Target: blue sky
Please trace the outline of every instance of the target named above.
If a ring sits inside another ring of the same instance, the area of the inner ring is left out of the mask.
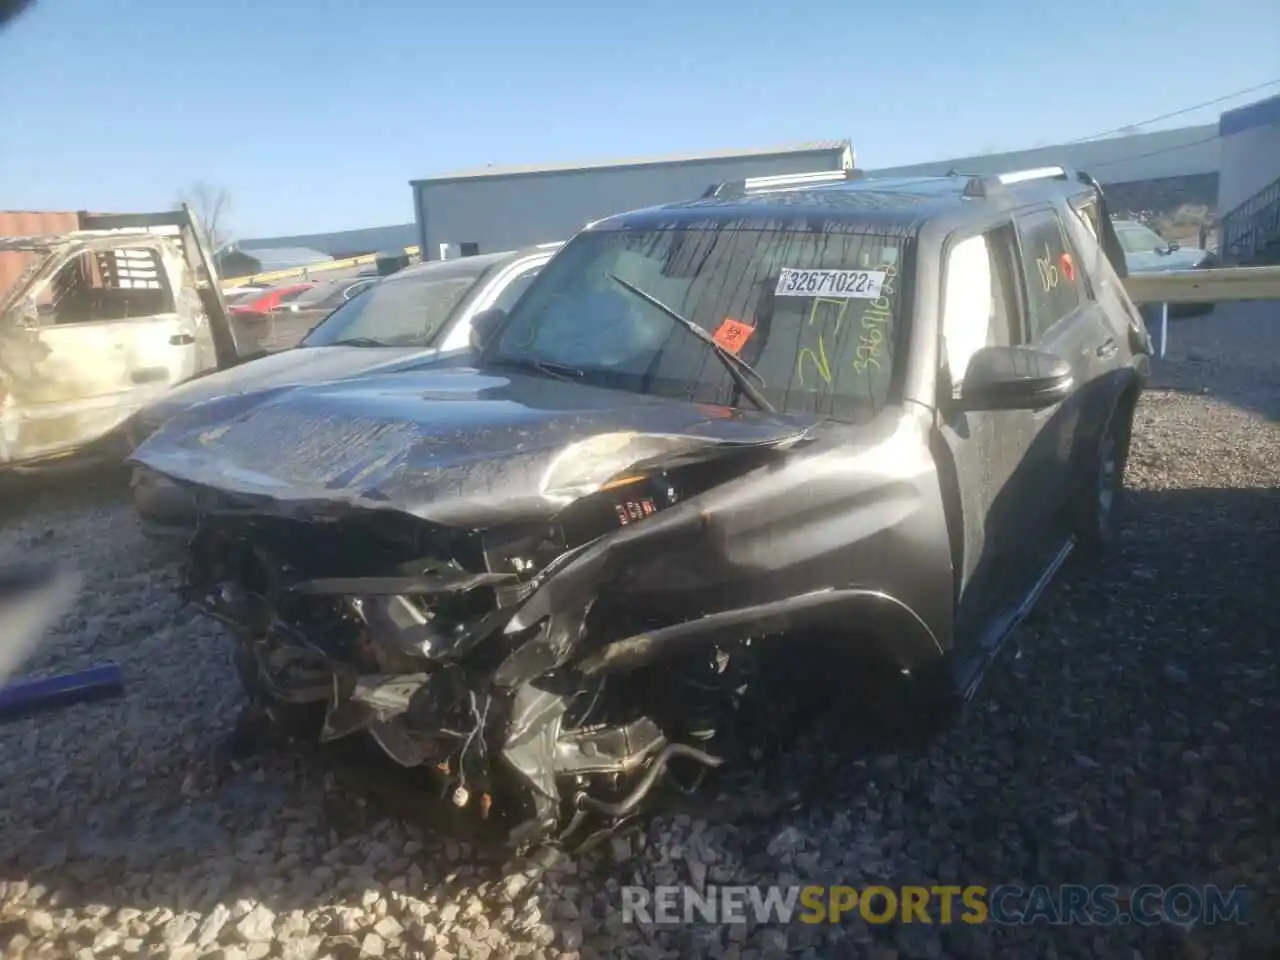
[[[231,228],[243,236],[344,229],[413,220],[408,180],[486,163],[565,162],[850,137],[862,167],[883,167],[1087,137],[1280,77],[1280,5],[1273,0],[1089,0],[1045,5],[1021,0],[918,1],[879,5],[825,2],[787,7],[750,0],[607,2],[482,3],[368,2],[241,0],[42,0],[0,36],[0,209],[162,209],[192,180],[223,184],[232,196]],[[1159,124],[1155,128],[1214,121],[1219,111],[1280,90],[1276,88]]]

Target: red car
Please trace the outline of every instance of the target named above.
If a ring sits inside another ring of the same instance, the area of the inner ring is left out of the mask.
[[[244,319],[252,319],[256,317],[264,317],[274,310],[298,297],[316,285],[314,282],[303,282],[270,287],[229,303],[228,308],[231,313]]]

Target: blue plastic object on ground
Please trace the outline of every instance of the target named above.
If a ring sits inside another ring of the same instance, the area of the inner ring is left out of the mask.
[[[123,694],[123,673],[117,664],[106,664],[67,674],[19,682],[0,688],[0,722],[5,722],[62,707],[116,697]]]

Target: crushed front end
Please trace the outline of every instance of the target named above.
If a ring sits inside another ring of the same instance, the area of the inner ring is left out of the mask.
[[[453,804],[508,821],[512,843],[578,836],[594,814],[614,822],[633,812],[677,756],[692,776],[721,762],[703,748],[714,732],[715,705],[707,702],[705,680],[728,669],[725,654],[703,647],[673,675],[670,662],[616,676],[587,677],[571,663],[566,638],[576,639],[608,622],[610,637],[644,629],[633,613],[608,608],[607,601],[559,605],[551,617],[528,629],[512,629],[513,615],[548,578],[600,538],[645,524],[681,500],[681,490],[667,474],[659,472],[612,485],[561,510],[551,522],[508,523],[491,530],[458,529],[388,511],[369,510],[333,523],[231,509],[204,515],[190,545],[184,578],[185,598],[234,629],[236,664],[254,707],[289,729],[327,741],[365,733],[400,765],[435,770]],[[547,639],[558,638],[559,652],[546,659]]]

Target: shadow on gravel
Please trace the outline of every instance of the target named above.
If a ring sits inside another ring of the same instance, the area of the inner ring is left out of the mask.
[[[527,955],[726,957],[792,955],[810,958],[1075,957],[1161,958],[1262,957],[1277,941],[1276,901],[1255,898],[1247,925],[1210,927],[878,925],[854,915],[838,926],[629,925],[621,919],[621,885],[978,884],[1244,885],[1259,895],[1280,885],[1280,832],[1273,792],[1280,783],[1276,624],[1280,622],[1280,489],[1176,489],[1134,491],[1116,549],[1104,563],[1077,566],[1049,592],[957,724],[937,742],[905,745],[895,719],[844,711],[826,718],[787,755],[733,772],[704,796],[666,809],[585,856],[551,858],[541,885],[524,884],[502,850],[480,840],[424,830],[414,796],[373,796],[310,755],[269,753],[217,784],[210,758],[197,757],[168,783],[125,786],[113,802],[91,810],[53,812],[40,849],[0,849],[0,875],[13,889],[28,883],[26,916],[0,922],[0,941],[31,926],[31,915],[77,907],[78,921],[58,941],[108,958],[173,943],[274,943],[270,957],[354,957],[371,933],[395,956],[501,957]]]
[[[123,502],[129,495],[131,471],[121,464],[110,463],[62,468],[51,468],[31,473],[0,473],[0,524],[27,516],[61,509]]]

